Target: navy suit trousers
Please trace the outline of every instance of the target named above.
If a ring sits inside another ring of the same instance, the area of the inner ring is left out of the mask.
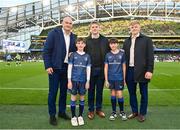
[[[48,101],[48,105],[49,115],[51,116],[55,116],[56,114],[56,100],[58,89],[59,88],[60,88],[59,103],[59,113],[65,113],[66,109],[66,105],[67,89],[67,81],[68,83],[67,76],[67,66],[63,69],[54,69],[54,71],[52,75],[49,75],[49,88]]]
[[[140,114],[145,115],[146,115],[147,111],[148,99],[148,82],[136,82],[134,80],[134,67],[129,67],[128,69],[126,81],[129,93],[130,99],[130,105],[133,113],[138,113],[138,104],[136,92],[137,86],[136,88],[137,84],[138,83],[139,83],[139,88],[141,96],[140,107]]]

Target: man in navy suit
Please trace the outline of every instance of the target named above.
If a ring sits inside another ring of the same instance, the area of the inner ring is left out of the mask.
[[[49,85],[48,104],[48,111],[49,109],[50,120],[49,120],[51,125],[57,125],[56,112],[56,95],[57,97],[58,88],[60,88],[59,104],[58,117],[66,119],[70,119],[70,118],[66,113],[66,106],[67,88],[67,84],[68,80],[67,79],[67,75],[68,59],[69,53],[76,51],[75,43],[76,35],[71,32],[73,26],[73,22],[71,18],[66,16],[63,20],[62,24],[62,28],[57,27],[48,33],[48,36],[45,43],[44,48],[43,56],[45,68],[48,74],[49,80]]]
[[[127,117],[130,119],[136,118],[134,117],[138,116],[138,121],[141,122],[145,121],[145,115],[147,114],[148,96],[148,83],[152,77],[152,75],[154,67],[154,59],[153,44],[151,38],[148,37],[140,33],[140,28],[141,30],[140,23],[137,21],[132,21],[129,26],[130,28],[131,36],[125,40],[125,42],[123,48],[125,51],[127,74],[126,75],[126,81],[130,97],[130,105],[132,110],[132,114],[131,114]],[[138,113],[138,105],[136,91],[136,86],[138,82],[141,96],[140,109]]]

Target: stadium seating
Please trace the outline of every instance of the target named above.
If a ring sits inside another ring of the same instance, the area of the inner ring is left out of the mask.
[[[179,24],[175,22],[170,22],[154,20],[140,20],[140,21],[142,28],[142,32],[148,35],[180,35],[180,24]],[[129,31],[128,32],[128,27],[130,20],[116,20],[112,21],[100,22],[101,24],[101,33],[105,35],[128,35]],[[74,25],[74,27],[73,32],[74,32],[79,36],[87,36],[89,33],[89,23],[85,23],[87,24],[83,24],[79,25],[79,24]],[[50,29],[49,30],[45,30],[39,35],[47,35],[50,30]]]

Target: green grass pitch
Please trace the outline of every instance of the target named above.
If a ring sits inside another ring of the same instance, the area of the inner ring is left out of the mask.
[[[8,66],[2,61],[0,64],[0,115],[1,119],[0,124],[0,129],[7,128],[34,128],[65,128],[72,128],[69,121],[66,121],[59,119],[57,127],[53,127],[48,124],[47,104],[48,86],[48,79],[45,69],[44,71],[43,63],[34,62],[30,63],[22,63],[22,66],[15,66],[15,62],[10,64],[12,65]],[[149,106],[147,118],[147,121],[142,124],[134,120],[123,122],[119,119],[113,122],[108,121],[108,117],[111,111],[110,102],[109,90],[105,89],[104,92],[104,109],[107,115],[105,119],[100,119],[97,117],[92,121],[88,120],[86,115],[87,111],[87,107],[85,107],[85,113],[84,113],[86,125],[78,128],[86,129],[85,128],[89,129],[93,128],[100,129],[98,128],[105,129],[105,128],[112,129],[134,129],[132,128],[141,129],[153,129],[157,128],[161,129],[166,128],[180,128],[180,124],[177,122],[180,122],[180,78],[180,62],[172,63],[155,63],[155,69],[152,81],[149,85]],[[125,108],[127,113],[130,113],[128,92],[126,87],[124,91],[125,103]],[[70,116],[70,110],[68,107],[67,110]],[[69,104],[69,94],[68,96],[67,104]],[[139,89],[137,92],[139,96]]]

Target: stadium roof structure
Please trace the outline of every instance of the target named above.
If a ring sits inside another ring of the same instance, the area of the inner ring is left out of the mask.
[[[36,2],[20,5],[12,7],[2,8],[0,10],[0,40],[3,39],[13,38],[14,37],[19,40],[30,40],[30,35],[38,35],[41,31],[61,25],[60,23],[65,16],[71,16],[75,24],[89,22],[93,20],[98,20],[102,21],[111,20],[117,18],[133,19],[136,18],[144,18],[158,20],[166,20],[171,21],[180,22],[180,0],[41,0]]]

